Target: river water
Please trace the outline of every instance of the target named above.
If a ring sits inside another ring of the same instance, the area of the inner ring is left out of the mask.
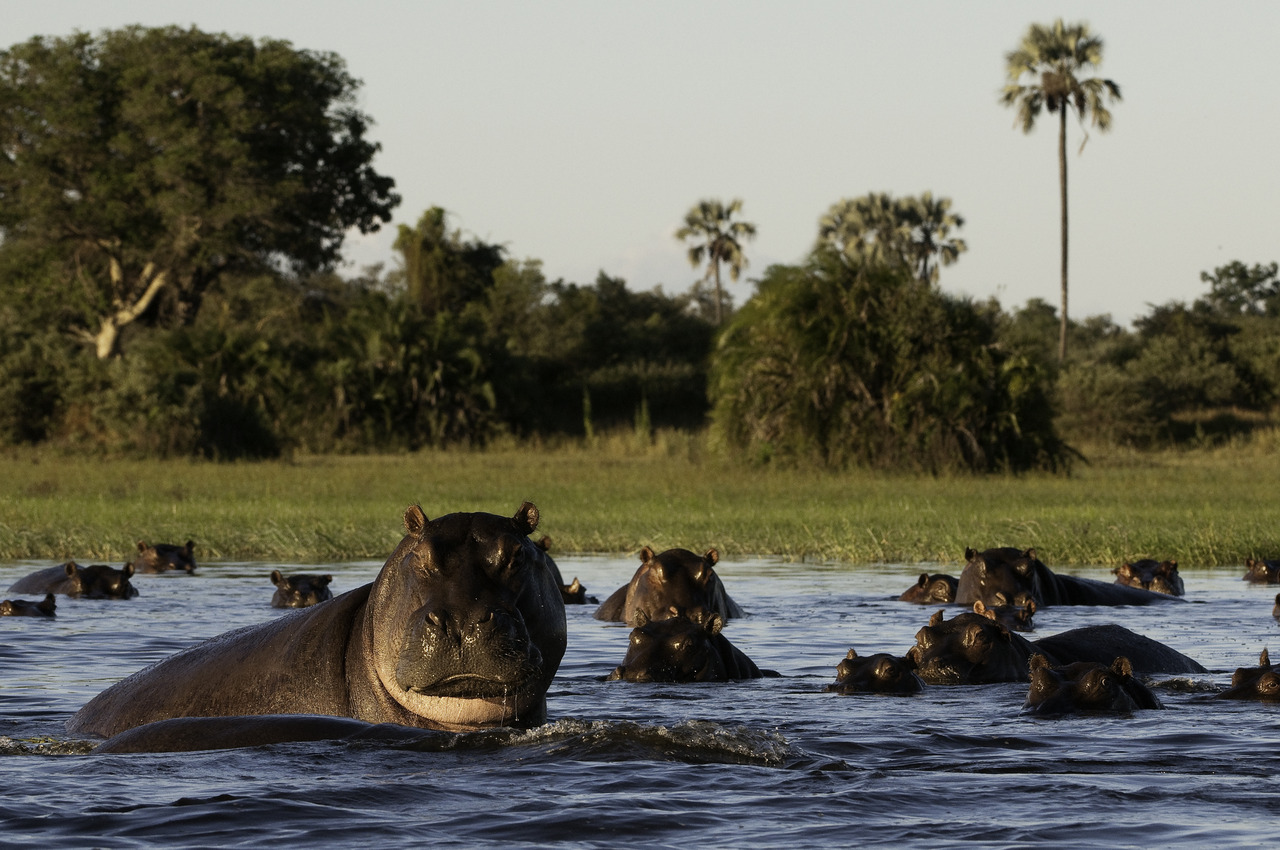
[[[202,563],[198,575],[135,576],[140,597],[122,602],[59,599],[56,620],[0,617],[0,843],[6,846],[129,847],[499,846],[796,847],[848,845],[1054,847],[1261,846],[1274,839],[1280,795],[1280,705],[1212,700],[1236,667],[1254,665],[1263,646],[1280,650],[1280,626],[1271,614],[1276,589],[1241,582],[1242,569],[1183,571],[1189,602],[1138,608],[1051,608],[1037,613],[1035,638],[1085,624],[1118,622],[1197,658],[1210,674],[1155,680],[1166,711],[1043,719],[1021,715],[1026,684],[929,688],[914,698],[825,693],[846,650],[903,652],[935,609],[898,602],[896,596],[915,582],[919,567],[787,563],[758,559],[722,562],[716,569],[749,617],[729,621],[724,634],[754,660],[782,677],[730,684],[660,685],[603,681],[625,653],[629,629],[592,619],[593,605],[568,608],[568,650],[548,696],[549,724],[531,731],[425,733],[410,742],[316,742],[187,754],[93,755],[90,744],[67,737],[63,724],[89,697],[135,670],[225,630],[281,615],[269,606],[271,569],[332,573],[335,594],[372,580],[379,562],[299,566],[264,563]],[[632,557],[558,557],[566,580],[577,574],[599,600],[629,579],[638,562]],[[0,563],[0,589],[27,573],[52,562]],[[1068,571],[1107,581],[1105,569]]]

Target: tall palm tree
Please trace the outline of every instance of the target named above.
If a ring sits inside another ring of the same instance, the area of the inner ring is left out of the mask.
[[[1006,54],[1007,83],[1000,97],[1000,103],[1017,109],[1015,126],[1020,125],[1025,134],[1031,132],[1042,108],[1059,115],[1058,151],[1061,217],[1061,318],[1058,360],[1065,361],[1068,320],[1068,214],[1066,136],[1067,112],[1074,108],[1082,125],[1086,117],[1102,133],[1110,129],[1112,117],[1103,100],[1121,101],[1120,89],[1113,80],[1096,77],[1079,77],[1079,73],[1102,63],[1103,40],[1092,33],[1085,22],[1067,26],[1058,18],[1051,26],[1031,25],[1018,48]],[[1033,81],[1025,86],[1021,81],[1025,74]],[[1080,151],[1088,138],[1087,130]]]
[[[675,237],[682,241],[697,240],[688,248],[688,259],[694,268],[707,261],[707,269],[703,279],[713,278],[716,292],[715,315],[716,324],[721,325],[723,299],[720,270],[722,262],[728,266],[731,279],[737,280],[747,261],[742,251],[742,242],[756,236],[755,224],[742,221],[733,221],[733,215],[741,213],[742,201],[736,198],[727,207],[719,199],[707,199],[699,202],[685,215],[685,225],[676,231]]]
[[[951,200],[945,197],[935,198],[927,190],[918,197],[908,196],[895,199],[888,193],[874,193],[837,202],[819,219],[819,243],[829,245],[851,259],[873,264],[893,264],[905,266],[922,282],[937,283],[939,265],[950,265],[968,248],[964,240],[950,236],[952,229],[964,226],[964,218],[951,210]],[[936,254],[939,263],[932,263]]]

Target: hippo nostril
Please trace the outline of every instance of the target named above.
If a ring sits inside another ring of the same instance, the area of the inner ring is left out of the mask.
[[[445,626],[443,614],[438,611],[430,611],[426,616],[427,621],[433,626],[443,630]]]

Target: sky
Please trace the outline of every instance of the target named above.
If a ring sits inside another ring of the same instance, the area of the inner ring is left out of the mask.
[[[546,278],[590,285],[601,270],[638,290],[686,291],[699,276],[674,234],[687,211],[702,198],[742,199],[742,215],[759,233],[744,249],[749,265],[730,291],[740,305],[769,264],[800,262],[815,244],[818,218],[839,200],[876,192],[949,197],[966,224],[957,232],[969,249],[940,275],[943,290],[1016,308],[1037,297],[1058,305],[1060,262],[1056,115],[1025,136],[997,97],[1005,81],[1004,60],[1031,23],[1086,22],[1104,39],[1104,61],[1094,74],[1117,81],[1122,91],[1110,133],[1092,131],[1081,154],[1082,127],[1069,121],[1070,316],[1108,315],[1124,326],[1170,300],[1191,301],[1208,291],[1199,275],[1237,259],[1249,265],[1280,260],[1276,223],[1280,183],[1279,51],[1280,2],[1057,2],[987,0],[898,2],[718,0],[416,0],[270,0],[42,0],[0,0],[0,44],[135,24],[195,26],[206,31],[288,40],[295,48],[338,53],[361,84],[359,107],[375,121],[370,136],[382,145],[374,168],[394,178],[403,200],[390,227],[347,239],[348,272],[379,261],[392,268],[394,229],[438,205],[467,236],[503,245],[513,260],[540,259]]]

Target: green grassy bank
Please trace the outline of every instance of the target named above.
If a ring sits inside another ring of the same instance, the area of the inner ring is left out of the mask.
[[[726,558],[755,554],[856,563],[961,562],[966,547],[1034,546],[1049,565],[1111,565],[1136,557],[1176,558],[1183,567],[1241,564],[1245,557],[1280,557],[1280,502],[1269,491],[1280,470],[1280,439],[1257,440],[1244,446],[1184,453],[1096,455],[1068,476],[938,478],[857,472],[845,474],[738,466],[707,456],[698,437],[661,435],[645,446],[621,436],[587,447],[507,448],[478,452],[424,452],[410,455],[298,457],[286,462],[219,464],[184,461],[151,462],[72,458],[36,453],[0,455],[0,558],[119,563],[131,558],[137,539],[178,543],[194,538],[199,560],[264,560],[304,563],[384,558],[402,535],[401,515],[408,504],[420,503],[429,516],[472,509],[511,514],[526,499],[538,504],[556,552],[634,552],[641,546],[717,547]]]

